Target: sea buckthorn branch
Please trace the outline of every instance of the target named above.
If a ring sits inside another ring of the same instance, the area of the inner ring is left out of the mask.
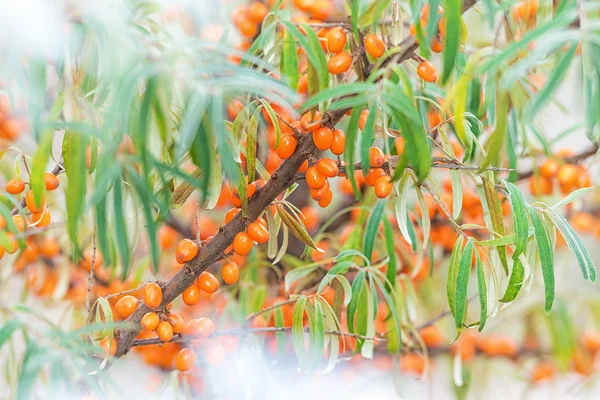
[[[296,303],[298,299],[297,298],[295,299],[290,299],[286,301],[278,303],[268,307],[261,309],[261,310],[247,316],[244,323],[244,327],[250,326],[249,325],[253,319],[263,314],[281,307],[287,305]]]
[[[588,148],[574,155],[561,158],[566,163],[572,164],[576,164],[592,156],[596,155],[600,147],[599,143],[595,143]],[[526,179],[530,177],[534,174],[534,169],[531,170],[520,172],[517,177],[517,180],[521,180]]]
[[[58,163],[57,164],[51,172],[53,175],[57,176],[65,171],[64,164],[62,161]],[[20,206],[16,207],[13,208],[12,213],[13,216],[19,213],[19,210],[24,209],[26,206],[26,197],[23,197]],[[29,173],[29,169],[27,168],[28,173]]]
[[[432,197],[434,201],[446,216],[448,221],[449,221],[457,233],[461,234],[463,236],[467,239],[469,239],[469,236],[465,234],[465,233],[460,226],[454,219],[449,211],[444,204],[426,182],[421,183],[421,187],[425,189],[429,192]]]
[[[296,151],[272,174],[270,180],[252,196],[248,202],[248,208],[246,218],[240,213],[228,223],[221,227],[216,235],[203,246],[199,250],[195,258],[183,267],[168,281],[163,284],[163,296],[160,308],[162,309],[186,290],[202,272],[219,260],[233,241],[235,235],[245,229],[246,220],[256,220],[260,215],[277,197],[291,186],[295,180],[295,174],[302,164],[315,150],[311,134],[301,135]],[[150,309],[141,303],[133,313],[125,320],[127,327],[116,330],[114,335],[117,343],[116,357],[119,357],[127,353],[131,347],[135,338],[141,329],[140,323],[142,318]],[[339,119],[329,119],[328,124],[335,125]]]

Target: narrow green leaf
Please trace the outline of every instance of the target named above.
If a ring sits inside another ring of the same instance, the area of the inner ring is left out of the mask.
[[[496,161],[504,143],[507,129],[507,125],[509,106],[509,100],[506,92],[498,91],[496,95],[495,110],[495,127],[492,134],[484,146],[487,154],[480,167],[480,172]]]
[[[502,236],[506,235],[501,205],[493,184],[486,178],[482,176],[483,185],[486,199],[490,212],[490,217],[495,234],[491,235],[492,239],[498,235]],[[508,275],[508,265],[506,251],[506,246],[498,246],[497,249],[499,257],[506,275]]]
[[[322,306],[320,301],[315,301],[315,305],[314,322],[310,332],[311,340],[311,352],[313,355],[313,365],[317,365],[322,357],[325,345],[324,322],[324,318]]]
[[[390,0],[376,0],[371,2],[369,6],[360,16],[358,20],[358,27],[362,29],[368,26],[373,24],[381,18],[382,14],[389,4]]]
[[[307,302],[307,296],[300,296],[295,304],[292,320],[292,341],[294,349],[300,365],[306,367],[306,352],[304,336],[304,315]]]
[[[86,162],[85,158],[86,150],[86,141],[82,134],[68,131],[65,135],[63,142],[63,156],[65,167],[65,171],[68,178],[68,182],[66,188],[66,199],[68,223],[68,231],[73,250],[75,257],[79,257],[81,252],[79,248],[79,234],[78,229],[84,207],[86,188]]]
[[[595,187],[588,187],[586,188],[582,188],[570,193],[569,195],[562,199],[551,207],[552,209],[557,210],[557,209],[566,205],[587,194],[595,190]]]
[[[385,208],[386,203],[387,203],[385,199],[380,199],[376,204],[367,221],[366,228],[364,233],[363,246],[363,252],[365,256],[368,260],[371,260],[372,255],[375,242],[377,238],[380,224]]]
[[[476,269],[478,286],[478,290],[480,306],[480,320],[478,329],[481,333],[485,325],[487,318],[487,288],[485,280],[485,275],[483,269],[481,260],[477,251],[475,251],[476,259]]]
[[[247,168],[248,182],[252,182],[255,180],[256,172],[256,168],[257,144],[258,124],[258,120],[262,106],[257,107],[252,116],[248,125],[246,139],[246,164]]]
[[[551,311],[554,300],[555,292],[555,283],[554,266],[553,251],[546,227],[533,207],[528,206],[528,214],[534,229],[538,252],[540,258],[545,290],[545,312],[548,313]]]
[[[10,339],[14,332],[22,326],[22,322],[17,319],[10,319],[4,323],[0,329],[0,350],[4,344]]]
[[[460,44],[460,32],[462,8],[461,0],[445,0],[446,35],[445,39],[443,59],[443,70],[441,80],[442,83],[446,83],[453,70]]]
[[[387,266],[386,276],[387,280],[391,286],[388,291],[392,291],[396,284],[396,275],[398,267],[397,265],[398,261],[395,249],[395,241],[393,229],[391,224],[387,218],[383,218],[384,226],[384,231],[386,242],[386,248],[389,259]]]
[[[454,314],[457,331],[461,332],[464,325],[464,321],[466,317],[467,301],[467,293],[469,277],[471,269],[473,247],[473,240],[469,238],[461,255],[456,278],[455,294],[454,299]]]
[[[363,173],[365,176],[369,173],[370,167],[370,161],[369,157],[370,149],[373,144],[374,136],[373,137],[375,121],[376,113],[376,108],[372,103],[369,108],[370,110],[369,114],[362,132],[361,139],[360,150],[361,160],[361,164],[363,168]]]
[[[461,257],[463,250],[463,239],[460,235],[453,248],[449,261],[449,265],[447,281],[447,293],[448,303],[452,313],[454,317],[455,314],[456,283],[458,274]]]
[[[509,198],[513,212],[513,223],[515,232],[517,236],[515,250],[513,254],[513,259],[516,259],[525,249],[527,242],[529,226],[526,211],[526,204],[520,191],[515,185],[504,180],[503,182],[509,193]]]
[[[282,75],[286,77],[289,85],[295,90],[297,89],[299,77],[298,66],[298,59],[296,45],[294,38],[288,30],[285,30],[283,37],[283,44],[281,53],[280,68]]]
[[[360,192],[354,176],[355,154],[356,139],[358,130],[358,123],[362,109],[354,108],[351,115],[346,134],[346,143],[344,155],[344,160],[346,163],[346,174],[352,185],[356,200],[360,199]]]
[[[349,332],[354,333],[355,331],[355,316],[359,302],[359,298],[363,288],[365,281],[366,272],[361,269],[354,279],[352,283],[352,293],[351,300],[347,308],[347,327]]]
[[[127,279],[131,260],[127,230],[127,226],[124,209],[123,198],[123,184],[120,178],[115,184],[113,191],[114,199],[115,224],[117,247],[120,254],[122,269],[121,278],[123,282]]]
[[[277,204],[276,206],[278,215],[280,216],[282,221],[290,230],[294,236],[307,245],[316,250],[320,252],[324,252],[316,246],[303,224],[283,209],[281,205]]]
[[[399,110],[393,109],[394,118],[398,123],[404,139],[405,141],[405,153],[407,156],[410,164],[417,176],[419,183],[423,181],[428,175],[431,165],[431,150],[429,144],[429,139],[421,129],[416,129],[405,117]]]
[[[322,91],[312,96],[304,103],[300,109],[300,112],[305,112],[315,107],[320,104],[336,99],[336,103],[343,98],[347,100],[347,98],[353,95],[357,95],[355,97],[360,98],[360,104],[365,104],[368,97],[377,88],[373,83],[359,82],[354,82],[347,84],[342,84]]]
[[[308,265],[304,267],[292,269],[286,274],[284,279],[285,287],[286,292],[289,292],[290,288],[293,283],[298,281],[303,278],[306,277],[321,267],[318,264],[316,265]]]
[[[502,299],[498,300],[501,302],[511,302],[515,299],[519,292],[523,284],[524,278],[524,267],[522,263],[519,258],[514,258],[512,271],[506,291]]]

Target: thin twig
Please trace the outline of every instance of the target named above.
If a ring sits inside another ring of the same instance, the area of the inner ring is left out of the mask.
[[[443,203],[439,198],[432,190],[426,182],[422,182],[420,186],[424,188],[431,194],[432,198],[446,216],[448,220],[453,226],[456,231],[463,236],[469,240],[469,236],[465,234],[462,229],[454,219],[451,214]]]
[[[135,292],[139,290],[148,284],[150,282],[144,282],[137,286],[137,287],[119,292],[111,294],[107,296],[104,296],[105,299],[109,299],[123,295]]]
[[[297,302],[297,299],[289,299],[289,300],[279,303],[278,303],[254,313],[247,316],[245,321],[244,324],[245,327],[249,326],[250,322],[255,318],[263,314],[285,305],[292,304]]]
[[[96,258],[96,236],[94,231],[92,238],[92,255],[90,271],[88,279],[86,299],[86,311],[89,315],[90,310],[90,306],[91,292],[94,281],[95,266]]]

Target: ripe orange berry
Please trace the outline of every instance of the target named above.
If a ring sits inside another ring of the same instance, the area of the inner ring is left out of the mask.
[[[27,228],[28,226],[31,222],[27,217],[23,215],[18,214],[12,217],[13,222],[16,226],[17,230],[20,232],[24,232]]]
[[[158,315],[154,312],[148,312],[142,317],[141,324],[142,328],[148,331],[154,331],[157,327],[160,322],[160,319]]]
[[[159,233],[159,241],[161,249],[165,250],[171,248],[175,245],[178,233],[172,228],[166,225],[165,225],[160,228]]]
[[[256,24],[260,24],[265,18],[269,11],[268,7],[260,1],[255,1],[251,3],[247,14],[249,19]]]
[[[378,178],[375,183],[374,187],[376,196],[380,198],[386,198],[391,192],[393,188],[391,181],[391,176],[385,175]]]
[[[317,210],[311,207],[307,206],[302,208],[301,211],[300,218],[305,227],[309,232],[314,230],[317,226],[319,221],[319,214]]]
[[[444,345],[444,338],[441,333],[439,329],[435,326],[431,325],[420,330],[420,335],[423,341],[427,347],[432,348],[438,348]]]
[[[199,288],[203,291],[211,294],[216,292],[220,286],[219,282],[215,276],[209,272],[205,271],[201,273],[196,282]]]
[[[159,339],[163,342],[167,342],[173,339],[173,327],[171,323],[167,321],[161,321],[158,325],[156,329]]]
[[[233,249],[236,254],[242,255],[246,255],[251,251],[253,244],[252,240],[249,235],[245,232],[239,232],[235,237],[233,243]]]
[[[596,354],[600,349],[600,335],[594,332],[586,332],[581,337],[581,345],[582,343],[584,348],[592,354]]]
[[[531,19],[537,14],[538,8],[538,0],[523,0],[512,7],[511,13],[514,19],[518,20],[527,21]]]
[[[433,83],[438,79],[437,71],[433,64],[425,60],[418,65],[417,72],[418,76],[425,81]]]
[[[32,216],[32,223],[38,228],[46,227],[50,225],[51,221],[51,214],[47,207],[42,213],[32,213],[31,218]]]
[[[558,162],[552,159],[547,159],[540,165],[539,170],[539,174],[544,177],[548,179],[553,179],[556,175],[558,171],[560,166]]]
[[[369,34],[364,41],[366,52],[372,57],[376,59],[380,57],[384,54],[385,48],[385,44],[381,36],[377,34]]]
[[[280,140],[276,148],[277,155],[282,159],[286,159],[290,157],[295,151],[297,146],[297,142],[296,138],[289,134],[283,134],[280,138]]]
[[[198,335],[202,337],[208,337],[214,332],[215,328],[215,324],[210,318],[202,317],[202,318],[191,320],[188,323],[186,328],[185,333],[188,334]]]
[[[184,239],[179,242],[177,247],[175,257],[178,263],[183,264],[188,262],[192,260],[198,253],[198,248],[197,244],[193,241],[189,239]]]
[[[138,303],[138,299],[131,295],[126,295],[117,301],[115,305],[115,310],[119,316],[123,318],[127,318],[134,312],[137,307]]]
[[[196,354],[193,350],[188,348],[185,348],[180,350],[176,357],[176,367],[180,372],[185,372],[193,368],[196,358]]]
[[[200,289],[197,285],[197,284],[194,283],[188,287],[182,294],[182,298],[183,302],[187,305],[193,305],[199,302],[201,293],[200,294]]]
[[[578,170],[576,166],[571,164],[563,164],[558,170],[557,175],[557,179],[560,185],[569,187],[570,186],[576,186],[578,182]]]
[[[361,131],[364,130],[366,123],[367,120],[369,116],[369,111],[367,110],[363,110],[360,115],[359,117],[358,126]]]
[[[537,177],[532,175],[529,179],[529,185],[531,194],[538,196],[544,195],[548,195],[552,194],[553,190],[553,186],[552,181],[544,177],[540,176]]]
[[[223,281],[228,284],[234,284],[238,281],[239,277],[239,268],[236,262],[228,262],[223,265],[221,270]]]
[[[341,74],[349,70],[352,63],[352,56],[350,53],[343,51],[330,58],[327,63],[328,71],[332,74]]]
[[[404,373],[408,373],[417,375],[421,375],[425,368],[425,359],[423,355],[412,353],[407,354],[400,357],[400,368]]]
[[[247,230],[248,234],[252,240],[260,244],[267,243],[269,238],[269,233],[266,227],[258,221],[256,221],[249,224]]]
[[[327,39],[327,49],[332,53],[337,53],[342,52],[346,44],[347,38],[345,30],[339,27],[335,27],[328,32]]]
[[[25,187],[25,182],[21,179],[19,177],[15,177],[6,183],[5,188],[6,192],[10,194],[15,195],[22,193]]]
[[[386,161],[386,157],[382,150],[376,147],[371,147],[369,150],[369,157],[370,165],[374,168],[378,168],[383,166]]]
[[[29,190],[26,195],[26,205],[29,210],[33,213],[40,213],[44,210],[46,202],[44,197],[43,194],[40,200],[39,203],[35,201],[34,194],[32,190]]]
[[[395,148],[398,155],[402,155],[404,151],[405,145],[405,143],[404,138],[400,137],[399,137],[394,140],[394,142]]]
[[[319,173],[328,178],[332,178],[337,176],[339,172],[338,164],[333,160],[327,158],[323,158],[317,162],[317,169]]]
[[[596,222],[592,214],[584,212],[576,212],[571,216],[570,221],[572,226],[576,229],[582,232],[587,233],[591,233],[596,225]]]
[[[332,140],[330,148],[331,152],[336,155],[340,155],[344,153],[345,149],[346,141],[346,137],[344,132],[339,129],[334,129],[333,131]]]
[[[41,240],[38,244],[38,248],[40,255],[44,257],[51,258],[59,254],[61,250],[59,244],[56,239],[48,237]]]
[[[318,201],[319,206],[323,208],[327,207],[331,202],[332,200],[333,195],[331,190],[329,189],[328,189],[321,195]]]
[[[333,140],[333,132],[330,128],[326,127],[322,127],[318,129],[313,133],[313,141],[316,147],[320,150],[326,150],[330,148],[332,144]]]
[[[99,342],[100,349],[101,348],[102,349],[105,355],[110,355],[111,357],[115,355],[116,353],[117,347],[117,343],[115,339],[108,336],[104,338]]]
[[[300,121],[300,125],[301,129],[307,132],[312,132],[316,130],[321,127],[320,121],[323,119],[319,111],[309,111],[302,116]]]
[[[309,10],[310,13],[313,19],[321,21],[324,21],[328,19],[330,15],[333,11],[333,2],[330,0],[315,0]]]
[[[159,307],[162,301],[162,295],[163,295],[161,287],[157,283],[152,282],[145,285],[144,290],[144,302],[147,307],[151,309],[154,309]]]
[[[230,222],[240,211],[240,209],[234,207],[227,212],[225,218],[225,222],[226,224]]]
[[[60,184],[60,182],[57,177],[57,176],[50,172],[44,172],[44,178],[46,190],[51,191],[52,191],[58,188]]]
[[[444,47],[441,41],[436,37],[434,37],[430,45],[431,50],[436,53],[438,53],[442,52]]]
[[[173,332],[176,333],[182,333],[185,331],[186,325],[184,320],[179,314],[170,313],[168,319],[171,323],[173,327]]]
[[[375,186],[376,183],[379,178],[385,175],[384,169],[380,168],[370,168],[369,172],[365,178],[365,182],[370,186]]]
[[[556,369],[553,363],[549,361],[539,361],[532,370],[530,374],[531,380],[536,383],[546,380],[550,380],[554,377],[556,373]]]
[[[238,28],[243,36],[250,38],[255,37],[258,32],[258,26],[257,24],[246,17],[247,18],[242,18],[239,23]]]
[[[317,167],[313,165],[308,168],[306,172],[306,182],[309,187],[313,189],[318,189],[324,186],[326,182],[326,178],[318,171]]]
[[[503,356],[511,358],[517,355],[518,349],[515,343],[512,339],[504,337],[498,336],[488,336],[481,338],[477,344],[480,350],[484,353],[491,356]]]

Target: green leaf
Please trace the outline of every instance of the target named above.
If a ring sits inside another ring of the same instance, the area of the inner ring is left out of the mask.
[[[196,187],[187,181],[184,181],[179,184],[172,193],[170,202],[172,209],[176,209],[182,206],[187,200],[194,191]],[[202,175],[202,170],[199,166],[190,174],[194,179],[198,179]]]
[[[398,261],[395,249],[395,241],[393,229],[391,224],[387,218],[383,218],[384,227],[384,231],[386,242],[386,248],[389,260],[387,266],[386,277],[388,282],[390,286],[389,291],[392,291],[395,286],[396,282],[396,275],[398,267],[397,265]]]
[[[344,250],[337,255],[334,260],[335,263],[337,263],[343,259],[345,258],[358,256],[365,260],[366,265],[370,265],[371,262],[369,258],[367,258],[364,254],[357,250],[353,249],[347,249],[349,250]]]
[[[595,187],[588,187],[586,188],[582,188],[570,193],[570,194],[552,206],[551,208],[555,210],[566,205],[587,194],[595,190]]]
[[[322,357],[325,345],[324,323],[324,319],[322,306],[320,301],[315,301],[315,309],[313,323],[311,327],[310,334],[311,352],[313,356],[313,365],[317,365]]]
[[[461,255],[456,278],[455,294],[454,299],[454,314],[456,327],[459,333],[461,332],[464,325],[464,321],[466,317],[467,301],[467,293],[469,277],[471,269],[473,247],[473,240],[469,238]]]
[[[360,1],[356,0],[352,0],[351,3],[351,17],[350,15],[351,20],[352,32],[353,30],[355,40],[358,41],[360,36],[359,37],[358,27],[359,19]]]
[[[349,332],[354,333],[355,331],[355,316],[359,302],[359,298],[363,288],[365,284],[365,280],[366,272],[362,269],[356,276],[352,284],[352,293],[351,300],[347,308],[347,327]]]
[[[290,230],[294,236],[307,245],[316,250],[320,252],[324,252],[316,246],[303,224],[294,217],[284,210],[281,205],[277,204],[276,207],[278,215],[280,216],[282,221]]]
[[[309,54],[309,60],[317,72],[319,79],[319,91],[327,89],[329,85],[329,73],[327,65],[327,60],[323,51],[321,45],[317,36],[313,29],[307,24],[302,24],[304,30],[305,30],[307,39],[312,57]]]
[[[395,207],[395,213],[398,225],[402,235],[407,243],[412,245],[413,243],[411,236],[408,229],[409,223],[407,208],[407,198],[405,194],[406,189],[410,173],[405,173],[400,180],[398,184],[398,195],[396,196]]]
[[[361,164],[363,168],[363,173],[365,176],[369,173],[370,167],[370,162],[369,155],[370,149],[373,144],[373,135],[375,122],[376,112],[376,108],[372,105],[368,108],[371,110],[366,121],[361,137],[360,154],[361,152]]]
[[[252,182],[255,180],[256,172],[256,166],[257,146],[258,120],[262,106],[257,107],[252,116],[248,125],[246,139],[246,161],[248,178],[248,182]]]
[[[344,155],[344,160],[346,163],[346,174],[352,185],[355,197],[356,200],[360,199],[360,191],[356,182],[354,174],[356,140],[358,129],[358,123],[361,112],[361,108],[353,108],[346,134],[346,143]]]
[[[456,59],[460,44],[460,32],[462,8],[461,0],[445,0],[446,35],[445,39],[443,59],[443,71],[441,79],[441,83],[446,83],[452,72]],[[430,11],[433,13],[437,11]]]
[[[121,276],[122,282],[126,280],[128,275],[131,259],[127,230],[127,226],[124,209],[123,198],[123,184],[120,178],[115,184],[113,189],[114,201],[115,224],[117,247],[119,251],[122,265],[122,272]]]
[[[555,285],[554,266],[553,251],[550,238],[549,238],[546,226],[542,221],[540,217],[537,213],[534,208],[528,205],[528,214],[534,229],[538,252],[540,258],[545,290],[545,312],[548,313],[551,311],[554,300],[555,292]]]
[[[85,158],[86,150],[86,141],[82,134],[68,131],[63,140],[63,157],[65,166],[65,170],[68,180],[66,191],[66,200],[68,223],[68,231],[70,240],[73,247],[73,252],[75,257],[80,257],[81,253],[78,242],[79,236],[78,228],[84,207],[86,188],[86,162]]]
[[[503,298],[498,301],[507,303],[511,302],[515,299],[519,292],[523,284],[524,278],[524,267],[522,263],[519,258],[514,258],[512,271],[507,288],[503,297]]]
[[[304,314],[307,302],[307,296],[300,296],[295,304],[292,320],[292,340],[294,349],[300,365],[306,367],[307,360],[306,357],[306,352],[304,336],[304,326],[303,322],[304,318]]]
[[[529,228],[527,215],[526,212],[526,204],[520,191],[515,185],[504,180],[503,182],[509,193],[509,198],[513,212],[513,223],[515,232],[517,236],[515,250],[513,254],[513,259],[515,259],[524,251],[527,244],[528,232]]]
[[[502,236],[506,235],[501,205],[493,184],[486,178],[482,176],[483,185],[486,199],[490,212],[490,217],[495,234],[490,237],[494,238],[498,235]],[[506,275],[508,275],[508,265],[506,251],[506,246],[498,246],[497,251]]]
[[[459,268],[461,257],[463,250],[463,240],[462,236],[459,236],[453,248],[449,261],[449,265],[447,281],[447,293],[448,303],[452,313],[455,317],[455,307],[456,289],[456,285]]]
[[[10,339],[14,332],[22,326],[22,322],[17,319],[12,319],[5,322],[0,329],[0,350],[4,344]]]
[[[569,249],[574,252],[583,276],[585,280],[589,279],[593,284],[596,280],[596,272],[594,264],[581,240],[568,223],[566,219],[548,207],[543,210],[550,218],[553,223],[558,229],[567,243]]]
[[[415,189],[421,210],[421,225],[423,238],[422,243],[422,250],[426,249],[429,241],[431,226],[431,221],[428,208],[420,186],[415,184]]]
[[[360,16],[358,20],[358,27],[362,29],[377,22],[381,18],[382,14],[389,4],[390,0],[376,0],[371,2],[369,6]]]
[[[322,91],[312,96],[304,103],[300,109],[301,114],[313,108],[322,103],[335,99],[337,105],[337,100],[341,100],[343,97],[346,101],[350,96],[355,95],[356,98],[360,105],[366,104],[369,96],[375,91],[376,87],[375,84],[363,82],[355,82],[347,84],[342,84]]]
[[[496,97],[495,108],[496,106],[495,115],[495,128],[492,134],[484,146],[487,154],[480,167],[480,172],[487,168],[490,164],[495,163],[502,147],[506,136],[509,105],[508,96],[506,92],[498,91]]]
[[[563,82],[566,74],[572,61],[576,58],[574,57],[578,44],[574,42],[569,49],[560,59],[553,68],[544,87],[539,92],[530,104],[529,107],[527,120],[532,121],[545,104],[552,98],[560,83]]]
[[[481,333],[485,325],[487,318],[487,289],[485,279],[485,275],[483,269],[481,260],[478,252],[475,250],[476,260],[476,268],[478,288],[479,299],[480,305],[480,320],[478,329]]]
[[[392,296],[394,294],[393,290],[387,290],[386,287],[378,276],[372,275],[373,279],[379,288],[380,291],[384,297],[393,317],[394,323],[395,325],[393,330],[396,331],[388,333],[388,335],[391,333],[395,333],[397,342],[400,347],[402,344],[401,335],[400,317],[397,310],[395,302]],[[396,350],[399,351],[401,347]]]
[[[421,129],[415,129],[413,124],[411,124],[401,111],[392,108],[394,117],[400,126],[401,133],[405,141],[405,155],[406,153],[410,164],[418,178],[418,184],[426,178],[431,167],[431,150],[429,144],[429,139]]]
[[[496,239],[482,240],[477,242],[481,246],[501,246],[503,247],[510,244],[514,244],[516,241],[516,234],[510,234],[510,235],[494,238]]]
[[[284,279],[285,287],[285,292],[289,292],[292,284],[309,275],[321,267],[318,263],[314,265],[308,265],[300,268],[296,268],[291,270],[286,274]]]
[[[283,41],[280,64],[280,68],[282,75],[286,77],[289,85],[295,90],[297,89],[299,77],[297,49],[296,48],[296,44],[292,35],[288,30],[284,30]]]
[[[370,261],[372,256],[374,245],[378,235],[379,227],[385,208],[386,203],[387,203],[385,199],[380,199],[376,204],[368,219],[366,227],[364,234],[363,245],[363,252],[366,258]]]

